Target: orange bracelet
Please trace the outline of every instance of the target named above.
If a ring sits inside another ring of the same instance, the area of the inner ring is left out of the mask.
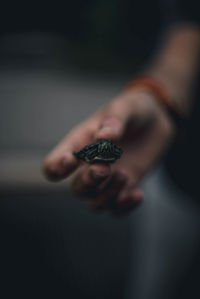
[[[166,90],[162,85],[161,83],[160,83],[155,79],[151,77],[145,76],[141,77],[137,77],[136,79],[134,79],[127,83],[127,84],[125,87],[125,89],[146,89],[153,93],[156,97],[157,100],[167,108],[167,110],[171,111],[172,109],[174,112],[175,108],[173,102],[170,96]]]
[[[155,79],[149,76],[142,76],[140,77],[136,77],[138,78],[132,80],[126,84],[125,89],[129,89],[127,90],[133,89],[148,90],[153,93],[156,97],[156,100],[162,105],[166,108],[166,111],[176,126],[178,128],[182,128],[184,124],[186,119],[178,112],[173,101],[171,97],[161,83],[160,83]]]

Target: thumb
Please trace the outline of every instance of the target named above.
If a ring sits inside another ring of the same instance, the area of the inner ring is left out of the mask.
[[[111,117],[107,116],[109,117],[104,118],[100,125],[99,129],[96,133],[95,139],[104,139],[102,138],[109,139],[113,139],[115,140],[120,139],[121,135],[122,136],[124,129],[124,124],[122,120],[116,117],[110,116]]]
[[[112,139],[116,140],[120,139],[124,132],[127,124],[130,120],[130,118],[133,118],[133,112],[132,105],[130,108],[130,104],[125,101],[113,101],[112,105],[109,105],[106,110],[103,111],[103,117],[100,123],[98,131],[95,134],[95,139],[103,139],[101,138]]]

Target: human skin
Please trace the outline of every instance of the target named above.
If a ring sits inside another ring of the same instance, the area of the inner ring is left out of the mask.
[[[163,154],[169,146],[176,132],[176,129],[165,108],[148,88],[139,89],[139,88],[123,90],[117,97],[113,99],[106,105],[102,107],[82,123],[75,127],[55,148],[46,158],[43,165],[43,170],[46,177],[52,181],[58,181],[69,177],[71,189],[79,196],[87,200],[90,207],[96,210],[109,209],[114,215],[120,215],[128,213],[141,202],[144,196],[142,192],[138,186],[142,179],[156,162]],[[200,35],[199,30],[196,26],[182,25],[168,31],[164,42],[159,52],[146,72],[150,76],[161,82],[174,102],[177,112],[184,115],[189,111],[189,96],[196,72],[200,46]],[[84,146],[102,138],[111,138],[122,148],[124,152],[121,158],[115,163],[111,165],[103,163],[95,164],[88,164],[76,159],[72,152],[80,150]]]

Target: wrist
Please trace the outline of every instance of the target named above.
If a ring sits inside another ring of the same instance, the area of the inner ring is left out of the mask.
[[[158,103],[158,104],[162,106],[165,110],[176,126],[177,127],[181,127],[183,123],[185,116],[184,118],[184,113],[180,110],[170,93],[161,81],[150,75],[145,75],[143,76],[139,76],[132,80],[127,83],[125,87],[125,90],[146,91],[150,92]]]

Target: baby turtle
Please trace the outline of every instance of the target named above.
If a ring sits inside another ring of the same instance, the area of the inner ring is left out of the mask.
[[[121,157],[122,152],[123,152],[121,148],[114,144],[114,142],[110,139],[101,139],[97,141],[84,147],[79,151],[78,152],[74,152],[74,154],[77,158],[85,161],[89,163],[100,162],[112,163],[114,162]]]

